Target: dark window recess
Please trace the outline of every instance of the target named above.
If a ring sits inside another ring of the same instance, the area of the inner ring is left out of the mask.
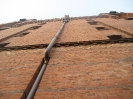
[[[2,43],[1,45],[0,43],[0,48],[2,48],[8,45],[9,44],[11,43]]]
[[[0,31],[3,30],[9,29],[9,27],[3,27],[5,28],[0,28]]]
[[[91,21],[87,19],[86,21]]]
[[[24,32],[26,33],[21,33],[21,34],[14,36],[17,37],[22,37],[30,33],[31,32]]]
[[[37,25],[42,25],[47,24],[45,22],[44,23],[40,23]]]
[[[120,35],[111,35],[106,37],[111,38],[109,39],[113,40],[121,39],[123,37]]]
[[[91,25],[97,25],[98,22],[87,22]]]
[[[40,28],[42,26],[34,26],[30,29],[33,30]]]
[[[129,17],[131,18],[125,18],[125,20],[133,20],[133,17]]]
[[[102,27],[96,27],[96,29],[100,31],[101,30],[110,30],[108,28]]]

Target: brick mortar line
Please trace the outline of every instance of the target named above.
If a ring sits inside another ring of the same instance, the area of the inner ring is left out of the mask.
[[[133,84],[129,84],[125,85],[121,85],[109,86],[105,86],[91,87],[83,87],[69,88],[65,88],[51,89],[40,89],[36,92],[45,92],[43,91],[48,92],[62,91],[70,91],[83,90],[97,90],[104,89],[117,88],[129,88],[133,87]],[[4,94],[8,93],[6,94],[13,93],[11,94],[20,93],[24,93],[24,91],[22,90],[8,91],[1,90],[2,92],[0,93]]]
[[[1,92],[1,94],[5,94],[8,93],[6,94],[12,93],[13,94],[18,93],[22,93],[23,95],[24,91],[25,90],[20,90],[8,91],[1,90],[0,94]]]
[[[129,84],[125,85],[121,85],[109,86],[104,86],[90,87],[83,87],[69,88],[65,88],[51,89],[40,89],[36,91],[38,92],[55,92],[66,91],[70,91],[83,90],[97,90],[106,89],[117,88],[132,88],[133,86],[133,84]],[[125,90],[126,90],[127,89],[125,89]]]
[[[81,66],[81,64],[84,65],[89,65],[90,66],[100,64],[105,64],[112,63],[116,64],[122,61],[123,62],[124,61],[125,62],[129,62],[127,61],[133,60],[133,56],[129,56],[131,57],[122,58],[117,60],[105,62],[94,62],[84,63],[84,62],[80,64],[81,63],[76,64],[76,66]],[[47,65],[50,67],[55,66],[57,67],[57,65],[60,66],[62,66],[61,64],[49,64],[51,65]],[[66,66],[74,65],[75,67],[75,63],[67,65],[64,63],[63,66]]]
[[[54,47],[61,47],[63,46],[67,47],[72,46],[87,45],[95,45],[108,44],[112,44],[123,43],[127,43],[131,42],[129,43],[133,42],[133,38],[129,38],[125,39],[113,40],[101,40],[87,41],[72,42],[60,43],[55,43]],[[0,48],[0,51],[4,51],[17,50],[21,50],[34,49],[38,49],[45,48],[49,45],[47,44],[39,44],[35,45],[31,45],[19,46],[8,47]]]

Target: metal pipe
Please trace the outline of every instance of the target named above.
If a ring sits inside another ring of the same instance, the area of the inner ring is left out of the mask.
[[[61,27],[58,32],[57,32],[55,36],[50,43],[45,51],[45,56],[44,60],[47,61],[48,61],[49,57],[49,55],[50,51],[55,43],[55,42],[60,34],[66,22],[65,20],[63,24]]]
[[[61,27],[58,32],[57,32],[55,36],[52,40],[48,46],[45,51],[44,62],[44,63],[35,81],[26,99],[33,99],[35,94],[40,82],[42,77],[47,65],[50,58],[49,55],[50,51],[55,43],[55,42],[60,34],[66,22],[65,20],[63,24]]]
[[[37,78],[34,83],[26,99],[33,99],[33,98],[38,87],[44,72],[46,68],[46,65],[48,64],[44,64],[41,69],[39,73]]]

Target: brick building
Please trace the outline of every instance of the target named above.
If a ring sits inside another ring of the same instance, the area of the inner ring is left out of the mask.
[[[46,68],[40,82],[34,95],[34,99],[133,99],[133,35],[133,20],[132,20],[105,18],[81,17],[71,18],[69,22],[66,22],[56,42],[52,48],[50,52],[50,58]],[[52,20],[43,20],[36,22],[29,23],[22,25],[17,26],[4,30],[0,30],[0,99],[29,99],[28,96],[40,72],[45,61],[45,51],[48,45],[54,37],[62,25],[63,23],[62,19]],[[69,20],[67,15],[65,21]]]

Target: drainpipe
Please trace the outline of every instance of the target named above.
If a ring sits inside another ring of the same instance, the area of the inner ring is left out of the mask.
[[[59,30],[56,34],[54,38],[52,40],[48,46],[45,51],[44,62],[44,63],[35,81],[26,99],[33,99],[35,94],[40,82],[44,72],[48,63],[50,58],[49,55],[50,52],[52,48],[55,43],[55,42],[60,34],[64,26],[67,21],[64,21],[63,24]]]
[[[59,30],[56,34],[55,36],[50,43],[45,51],[45,55],[44,60],[46,63],[49,59],[49,55],[50,51],[55,43],[55,42],[60,34],[66,22],[67,21],[64,21],[62,26],[61,26]]]

